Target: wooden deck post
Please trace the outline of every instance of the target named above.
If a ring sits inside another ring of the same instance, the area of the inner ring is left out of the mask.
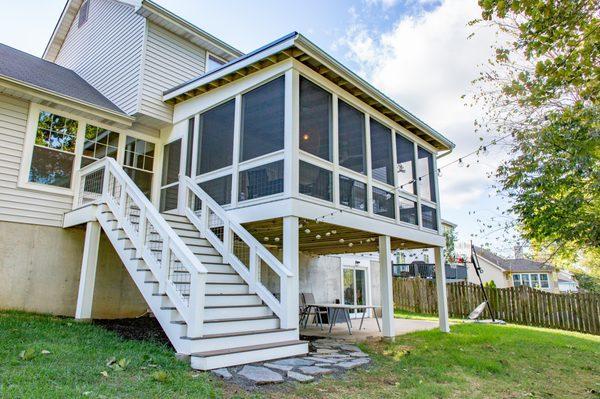
[[[394,313],[393,292],[391,260],[391,240],[389,236],[379,236],[379,253],[380,275],[381,295],[382,317],[382,333],[383,337],[393,340],[395,336]]]
[[[100,224],[96,221],[86,223],[86,232],[84,242],[84,246],[79,287],[75,316],[76,319],[81,319],[86,320],[91,318],[92,307],[97,265],[99,243],[101,230]]]
[[[445,272],[444,251],[443,247],[435,247],[434,249],[436,281],[438,305],[439,325],[440,331],[448,333],[450,332],[448,317],[448,313],[447,292]]]
[[[282,328],[299,328],[299,234],[299,224],[298,217],[292,216],[283,217],[283,265],[291,272],[292,276],[288,278],[285,284],[282,284],[281,297],[281,303],[284,309],[285,318],[281,320]]]

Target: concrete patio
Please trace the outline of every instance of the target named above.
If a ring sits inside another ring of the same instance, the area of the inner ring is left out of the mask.
[[[331,334],[329,334],[329,324],[323,324],[323,331],[318,324],[308,323],[307,328],[300,331],[300,335],[322,337],[331,337],[344,340],[348,342],[360,342],[372,339],[377,339],[382,337],[381,331],[379,332],[375,318],[365,318],[361,331],[358,328],[360,324],[360,319],[352,319],[352,335],[349,334],[347,326],[345,322],[338,322],[332,329]],[[418,331],[434,329],[439,327],[438,321],[418,320],[395,318],[394,321],[396,336]],[[382,323],[381,318],[378,323]]]

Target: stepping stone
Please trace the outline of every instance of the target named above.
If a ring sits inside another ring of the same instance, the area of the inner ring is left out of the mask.
[[[333,349],[329,349],[323,348],[324,349],[318,348],[316,352],[318,354],[335,354],[339,353],[338,351]]]
[[[321,375],[330,374],[334,372],[334,370],[326,368],[324,368],[313,366],[304,366],[306,367],[301,367],[299,368],[302,373],[314,376],[315,375]]]
[[[292,371],[288,371],[287,373],[287,377],[294,380],[301,382],[309,382],[315,379],[313,378],[315,377]]]
[[[289,371],[293,369],[293,366],[289,366],[276,364],[272,363],[264,363],[263,366],[274,369],[284,371]]]
[[[331,366],[331,363],[317,363],[313,366],[318,367],[327,367]]]
[[[289,358],[287,359],[282,359],[274,362],[270,362],[270,364],[280,365],[285,366],[299,367],[300,366],[312,366],[315,362],[314,360],[295,358]]]
[[[218,369],[212,370],[212,373],[224,379],[231,379],[232,377],[232,375],[227,368],[222,368]]]
[[[279,383],[284,381],[283,376],[278,373],[271,370],[265,367],[257,366],[247,366],[249,365],[243,367],[241,371],[238,374],[254,382],[259,385],[274,383]]]
[[[340,348],[341,349],[345,351],[356,352],[361,352],[361,349],[354,345],[350,345],[346,344],[345,345],[341,345]]]
[[[347,370],[355,368],[369,363],[371,359],[363,358],[360,358],[349,361],[335,364],[336,367],[339,367]]]
[[[309,360],[316,362],[327,363],[331,364],[336,363],[339,361],[342,361],[346,359],[335,360],[335,359],[326,358],[310,357]]]
[[[364,358],[369,357],[369,355],[363,352],[353,352],[349,354],[351,357],[360,358]]]

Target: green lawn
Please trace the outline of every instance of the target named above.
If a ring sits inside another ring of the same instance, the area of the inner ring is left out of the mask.
[[[531,397],[558,398],[600,398],[600,338],[581,334],[514,326],[499,326],[461,324],[452,326],[453,334],[443,334],[436,331],[419,332],[399,337],[395,343],[372,343],[362,347],[373,355],[373,365],[368,369],[349,372],[341,378],[324,378],[320,382],[306,385],[286,385],[241,397],[304,398],[415,398],[438,397],[510,398]],[[190,370],[188,365],[175,360],[169,347],[153,342],[127,341],[95,325],[77,323],[69,319],[0,311],[0,398],[70,398],[74,397],[107,398],[195,398],[230,397],[240,390],[210,377],[208,373],[197,373]],[[118,363],[119,359],[125,359],[122,371]],[[113,357],[117,363],[106,366]]]

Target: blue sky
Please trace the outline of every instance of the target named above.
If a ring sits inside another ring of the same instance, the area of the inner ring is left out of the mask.
[[[494,34],[479,28],[474,39],[467,38],[474,29],[466,26],[468,21],[480,15],[476,0],[315,0],[293,1],[258,0],[254,1],[154,0],[166,8],[243,51],[250,51],[292,31],[299,31],[325,50],[456,143],[455,153],[439,161],[442,166],[479,146],[478,135],[474,133],[473,122],[480,111],[465,106],[461,96],[473,90],[469,82],[476,77],[481,64],[488,58]],[[501,147],[495,147],[477,162],[472,156],[467,162],[471,167],[451,166],[444,170],[440,179],[443,217],[458,224],[459,238],[469,240],[472,234],[478,234],[474,241],[480,244],[489,241],[501,252],[508,253],[512,244],[497,234],[486,236],[479,234],[479,218],[489,219],[506,207],[506,200],[496,195],[486,174],[494,170],[502,155]],[[30,0],[26,2],[12,2],[4,6],[0,42],[40,56],[64,5],[64,0]]]

